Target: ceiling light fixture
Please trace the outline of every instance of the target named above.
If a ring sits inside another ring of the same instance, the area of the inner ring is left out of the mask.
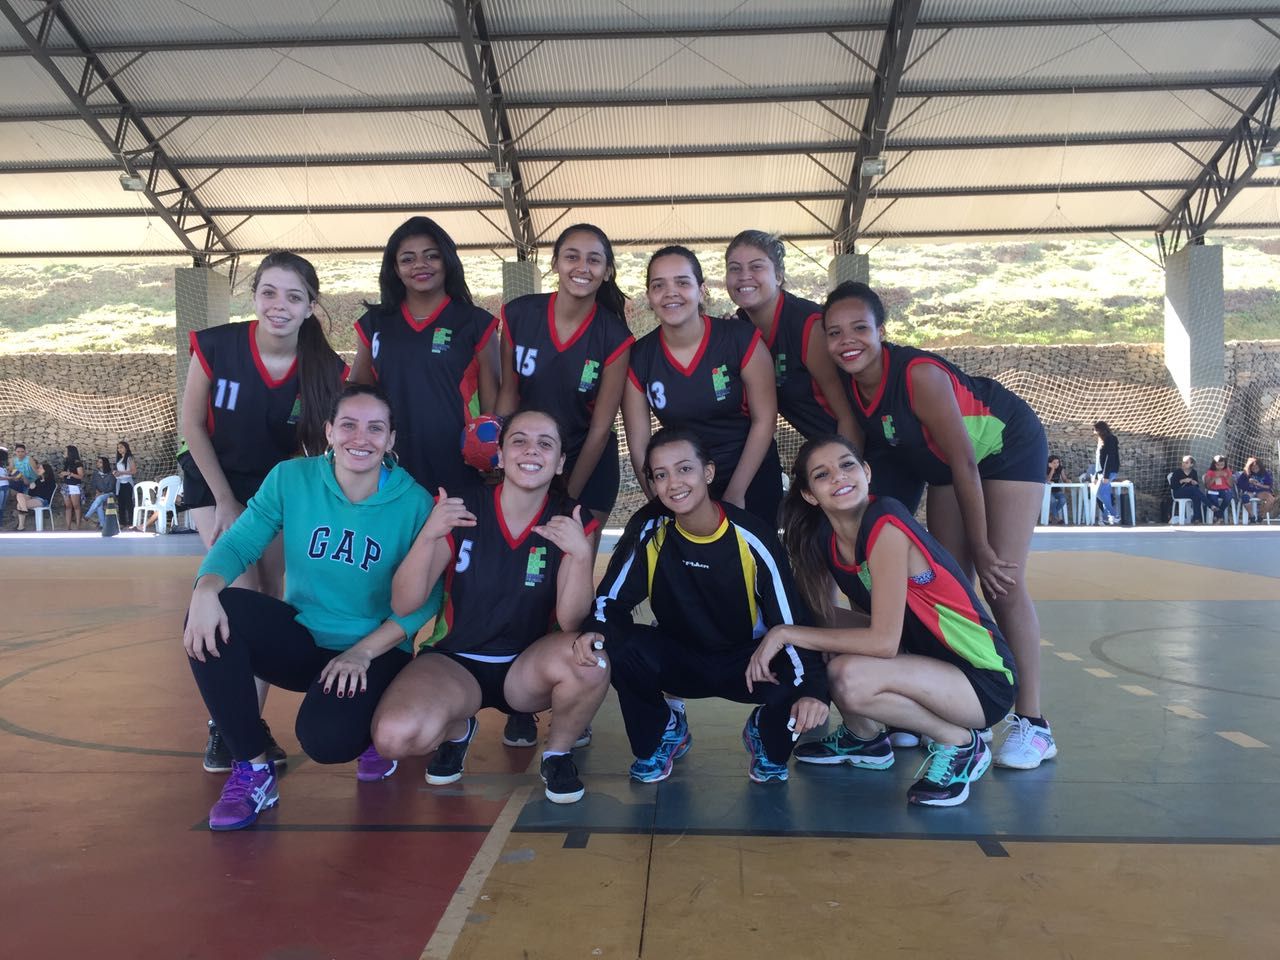
[[[125,172],[119,175],[119,181],[122,189],[129,192],[143,192],[146,188],[146,183],[142,177]]]
[[[868,157],[863,159],[861,164],[860,173],[862,177],[880,176],[884,174],[886,169],[886,161],[881,157]]]

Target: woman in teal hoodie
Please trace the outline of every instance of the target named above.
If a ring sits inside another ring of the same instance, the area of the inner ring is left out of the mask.
[[[411,657],[413,635],[440,609],[439,589],[404,617],[391,612],[391,578],[432,510],[431,498],[388,456],[396,440],[389,403],[378,387],[350,384],[338,397],[324,431],[329,447],[324,456],[285,461],[272,469],[244,512],[214,544],[198,572],[184,633],[184,644],[199,689],[235,760],[232,773],[208,819],[211,830],[233,830],[252,825],[260,812],[278,803],[275,772],[266,757],[266,735],[258,717],[255,675],[278,687],[305,693],[295,730],[303,750],[318,763],[343,763],[371,750],[370,721],[383,691]],[[284,601],[252,591],[226,587],[257,559],[277,534],[282,534],[287,577]],[[386,760],[380,776],[390,775],[396,765]]]

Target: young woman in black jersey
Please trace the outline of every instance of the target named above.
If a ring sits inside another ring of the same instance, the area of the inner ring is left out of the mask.
[[[994,755],[997,765],[1030,770],[1058,752],[1040,705],[1040,626],[1027,586],[1026,563],[1043,498],[1047,442],[1042,424],[1027,403],[993,379],[968,376],[937,354],[886,342],[884,332],[886,316],[882,300],[864,283],[843,283],[829,294],[823,311],[828,347],[837,365],[848,375],[852,408],[865,436],[865,456],[875,470],[883,460],[906,469],[914,480],[928,482],[928,529],[966,572],[975,570],[996,620],[1014,652],[1021,681],[1006,739]],[[881,486],[876,493],[893,496]]]
[[[393,232],[384,250],[379,277],[380,303],[366,303],[367,311],[355,324],[359,342],[351,376],[356,382],[377,383],[389,394],[399,425],[398,451],[400,463],[429,492],[441,486],[452,489],[476,480],[476,472],[463,461],[460,445],[463,428],[476,416],[493,411],[499,389],[497,319],[474,304],[453,239],[428,217],[413,216]]]
[[[635,514],[622,536],[598,591],[595,627],[607,638],[615,685],[635,760],[630,769],[631,778],[645,783],[665,780],[692,743],[684,710],[671,707],[663,691],[684,699],[713,697],[760,705],[749,714],[742,739],[750,755],[748,775],[755,782],[788,780],[787,762],[796,736],[827,720],[825,673],[820,656],[790,647],[779,648],[769,662],[770,676],[752,685],[743,673],[765,631],[778,625],[805,622],[808,614],[796,592],[772,524],[712,497],[716,470],[698,434],[686,428],[663,428],[648,443],[644,472],[659,502]],[[656,623],[652,627],[633,623],[632,610],[647,598]]]
[[[779,412],[804,438],[834,433],[845,436],[860,445],[862,439],[851,412],[840,372],[826,349],[820,304],[798,297],[783,288],[785,247],[778,236],[757,229],[740,232],[730,243],[726,251],[726,288],[742,319],[750,321],[759,330],[773,359]]]
[[[648,262],[647,298],[660,326],[640,339],[632,349],[627,386],[624,390],[622,408],[632,464],[643,485],[645,456],[650,439],[652,413],[664,427],[695,426],[717,467],[711,495],[746,510],[773,524],[782,497],[781,469],[775,438],[777,399],[772,362],[758,330],[738,318],[711,318],[703,313],[705,293],[703,271],[694,253],[679,245],[659,249]]]
[[[608,660],[578,630],[591,605],[594,519],[582,524],[583,507],[551,491],[566,462],[556,419],[541,411],[527,410],[508,418],[501,435],[502,482],[494,488],[477,484],[463,490],[440,489],[436,507],[394,578],[392,604],[395,611],[418,607],[444,572],[445,605],[433,636],[388,690],[374,718],[373,741],[381,755],[398,758],[436,752],[427,769],[427,783],[446,784],[461,778],[468,747],[478,728],[474,713],[487,706],[509,713],[553,710],[547,746],[540,765],[547,798],[556,803],[573,803],[585,793],[570,752],[578,735],[586,728],[608,691]]]
[[[932,739],[920,779],[907,791],[910,803],[949,807],[965,801],[970,787],[991,764],[991,755],[980,731],[1003,717],[1012,705],[1017,687],[1012,655],[958,565],[897,500],[868,496],[870,475],[848,440],[832,435],[808,440],[798,453],[782,515],[785,540],[798,583],[822,626],[777,626],[765,636],[747,668],[748,683],[770,679],[770,664],[786,643],[825,655],[832,696],[845,721],[832,736],[797,747],[797,760],[886,770],[895,761],[892,746],[880,723],[923,733]],[[866,625],[854,625],[832,605],[832,583],[870,620]]]
[[[319,454],[325,447],[324,422],[346,376],[346,365],[330,346],[318,317],[319,280],[312,263],[294,253],[279,251],[262,259],[252,281],[254,320],[190,332],[190,358],[182,405],[184,446],[178,458],[184,474],[183,496],[207,550],[230,528],[275,465],[300,454]],[[278,598],[283,594],[284,561],[278,538],[232,585]],[[233,758],[212,720],[203,765],[208,772],[228,772]],[[271,738],[270,753],[274,762],[284,762],[285,753]],[[267,684],[259,683],[259,698],[265,700]]]

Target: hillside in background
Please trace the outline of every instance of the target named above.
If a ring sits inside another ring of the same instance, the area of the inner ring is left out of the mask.
[[[1146,255],[1155,250],[1147,239],[1130,245],[1114,239],[1046,239],[1027,242],[934,244],[882,243],[871,252],[872,285],[883,294],[890,316],[890,335],[901,342],[933,346],[972,344],[1154,342],[1162,341],[1163,273]],[[174,322],[172,270],[186,261],[155,261],[128,263],[107,261],[45,262],[0,261],[0,353],[124,351],[171,351]],[[1224,246],[1227,339],[1280,339],[1280,240],[1252,237],[1214,240]],[[362,313],[361,301],[377,294],[377,261],[316,259],[335,347],[354,350],[351,323]],[[787,248],[788,287],[798,294],[821,302],[827,288],[827,248]],[[477,299],[493,311],[500,305],[501,261],[488,254],[465,259],[468,281]],[[633,326],[638,333],[652,324],[643,303],[645,252],[619,254],[619,282],[634,304]],[[712,314],[732,309],[723,287],[723,250],[698,250],[709,282]],[[233,294],[232,317],[250,316],[249,287],[255,262],[244,263]],[[555,276],[547,275],[543,289],[554,289]]]

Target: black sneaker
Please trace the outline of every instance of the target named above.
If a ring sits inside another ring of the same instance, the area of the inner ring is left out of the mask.
[[[267,723],[263,719],[262,726],[267,738],[267,743],[265,749],[266,760],[272,764],[277,771],[287,766],[288,758],[286,751],[276,742]]]
[[[434,785],[443,785],[455,782],[462,776],[466,756],[471,742],[478,728],[478,724],[474,716],[467,719],[467,732],[461,741],[447,740],[440,744],[433,758],[426,768],[425,778],[427,783]]]
[[[891,768],[895,758],[889,735],[885,732],[880,732],[873,739],[865,740],[857,737],[842,723],[834,734],[822,739],[801,744],[796,747],[793,754],[798,761],[816,764],[836,764],[847,763],[853,766],[881,770]]]
[[[972,730],[972,743],[966,747],[950,746],[931,741],[928,747],[929,755],[921,767],[922,777],[908,789],[908,801],[913,804],[936,806],[955,806],[963,803],[969,795],[970,785],[981,777],[991,765],[991,751],[977,730]]]
[[[571,753],[545,757],[541,762],[540,773],[545,785],[545,796],[553,803],[562,804],[575,803],[583,797],[585,791]]]
[[[508,716],[505,726],[502,741],[506,746],[515,747],[528,747],[535,746],[538,741],[537,717],[527,713],[513,713]]]
[[[208,720],[208,736],[204,753],[203,768],[207,773],[228,773],[232,770],[233,758],[227,745],[218,728],[213,721]]]

